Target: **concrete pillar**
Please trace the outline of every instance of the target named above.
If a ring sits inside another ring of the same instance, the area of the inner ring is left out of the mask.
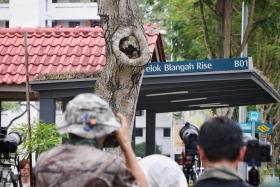
[[[45,123],[50,123],[55,124],[56,107],[56,100],[53,98],[40,98],[40,112],[39,117],[40,115],[40,120]]]
[[[156,144],[155,139],[156,141],[155,137],[156,117],[156,113],[154,111],[148,110],[146,112],[146,151],[145,149],[146,156],[150,155],[155,153]]]

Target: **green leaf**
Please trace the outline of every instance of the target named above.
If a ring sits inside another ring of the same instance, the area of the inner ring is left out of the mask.
[[[24,158],[29,152],[36,153],[36,155],[40,155],[41,153],[50,149],[61,143],[61,138],[59,134],[56,129],[55,125],[53,124],[47,124],[40,122],[33,122],[32,125],[32,135],[33,136],[29,137],[28,129],[28,125],[25,123],[20,124],[13,128],[12,131],[18,131],[22,133],[24,138],[22,143],[19,147],[18,151],[19,155],[23,155]]]

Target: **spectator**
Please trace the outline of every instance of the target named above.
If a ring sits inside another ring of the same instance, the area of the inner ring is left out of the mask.
[[[242,132],[240,128],[236,123],[229,119],[225,117],[215,117],[205,122],[202,126],[199,133],[198,146],[198,151],[202,161],[206,169],[198,179],[194,186],[195,187],[246,187],[248,186],[238,174],[237,172],[238,162],[243,160],[245,154],[246,148],[243,142]]]
[[[22,159],[19,164],[20,169],[21,179],[23,186],[23,187],[27,187],[30,186],[30,171],[29,160],[27,159]]]
[[[149,187],[188,187],[187,182],[183,172],[179,165],[174,161],[166,156],[160,155],[154,154],[156,155],[152,155],[145,157],[139,161],[140,166],[144,172],[146,176],[148,181]]]
[[[63,145],[46,152],[41,155],[36,166],[36,180],[37,186],[44,187],[50,186],[69,187],[108,187],[115,186],[132,187],[137,186],[146,187],[147,183],[146,179],[138,164],[130,143],[128,140],[128,127],[126,119],[122,114],[117,114],[120,119],[120,124],[116,119],[107,102],[93,94],[82,94],[77,96],[68,103],[64,116],[65,124],[62,126],[58,126],[58,131],[62,134],[67,134],[69,137],[69,141]],[[111,144],[108,140],[113,139],[108,137],[114,137],[120,146],[125,158],[126,166],[118,156],[102,151],[96,147],[102,148],[105,144]]]

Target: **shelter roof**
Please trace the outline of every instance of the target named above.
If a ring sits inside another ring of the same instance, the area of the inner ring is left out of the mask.
[[[75,28],[0,28],[0,84],[7,86],[25,84],[25,68],[24,64],[25,60],[24,39],[24,32],[28,33],[28,58],[30,81],[40,74],[73,73],[88,73],[93,74],[102,70],[106,63],[105,52],[105,42],[102,29],[100,27],[90,28]],[[156,29],[153,24],[146,24],[144,27],[148,41],[151,57],[156,47],[160,50],[160,62],[165,60],[159,32]]]

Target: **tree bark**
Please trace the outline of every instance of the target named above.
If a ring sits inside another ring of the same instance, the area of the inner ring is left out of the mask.
[[[216,11],[219,16],[220,14],[220,20],[218,20],[217,25],[217,36],[218,56],[221,58],[228,58],[230,57],[231,49],[231,43],[232,23],[232,0],[218,0],[216,6]],[[234,113],[235,108],[233,107],[230,107],[226,108],[217,108],[215,113],[219,116],[226,116],[230,118],[232,118]]]
[[[102,72],[98,75],[95,88],[96,94],[106,100],[111,106],[115,113],[120,112],[124,114],[128,118],[128,122],[130,122],[130,136],[132,135],[133,123],[136,107],[144,70],[144,65],[149,62],[150,57],[145,32],[141,22],[138,18],[138,14],[136,0],[98,0],[98,11],[101,18],[101,26],[103,29],[106,45],[106,65]]]
[[[223,48],[224,30],[224,0],[217,0],[216,9],[216,15],[218,16],[216,28],[217,38],[216,42],[217,46],[217,57],[222,58],[223,58],[223,52],[224,52]]]
[[[231,54],[231,42],[232,24],[232,0],[225,0],[224,11],[224,40],[223,44],[224,52],[224,58],[229,58]]]

